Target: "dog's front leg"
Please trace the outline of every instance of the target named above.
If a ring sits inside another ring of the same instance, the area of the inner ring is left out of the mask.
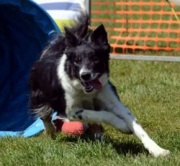
[[[89,123],[105,123],[110,125],[114,127],[122,132],[127,134],[131,134],[132,133],[128,127],[125,121],[114,114],[113,113],[102,110],[100,111],[91,110],[83,109],[76,109],[76,111],[71,112],[68,114],[68,118],[71,120],[78,120]]]
[[[156,157],[161,156],[165,156],[169,154],[170,153],[169,150],[166,150],[157,145],[148,135],[138,122],[135,116],[131,113],[129,109],[122,104],[118,98],[114,87],[109,83],[103,88],[101,93],[99,94],[98,99],[105,105],[105,109],[110,111],[111,112],[112,112],[120,118],[123,119],[129,128],[142,142],[144,146],[150,153],[151,154]],[[118,121],[117,123],[119,123]]]

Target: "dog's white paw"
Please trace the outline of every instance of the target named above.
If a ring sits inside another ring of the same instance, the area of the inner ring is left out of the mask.
[[[83,114],[84,110],[78,110],[78,112],[77,110],[73,116],[73,118],[79,120],[83,120],[84,118]]]
[[[149,153],[155,157],[162,157],[170,155],[170,151],[159,147],[155,147],[157,148],[151,148],[149,151]]]
[[[166,156],[170,154],[170,151],[162,148],[153,141],[153,140],[149,138],[148,137],[144,143],[145,148],[147,149],[152,156],[157,157],[162,157]]]
[[[77,121],[75,120],[82,121],[83,119],[83,110],[77,110],[79,111],[72,112],[68,115],[68,119],[72,121]]]

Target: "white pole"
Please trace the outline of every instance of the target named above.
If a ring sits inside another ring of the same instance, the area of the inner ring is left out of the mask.
[[[85,0],[85,7],[88,14],[90,15],[91,5],[90,4],[90,0]]]
[[[171,2],[175,3],[175,5],[180,5],[180,0],[168,0]]]

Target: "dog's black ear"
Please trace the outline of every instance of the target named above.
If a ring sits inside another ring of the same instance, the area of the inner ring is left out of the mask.
[[[96,28],[91,34],[89,38],[90,41],[103,46],[108,45],[109,45],[108,42],[107,33],[105,29],[103,24],[102,24]]]
[[[77,46],[78,42],[78,40],[74,34],[68,29],[70,28],[64,27],[65,35],[65,42],[68,47],[72,47]]]

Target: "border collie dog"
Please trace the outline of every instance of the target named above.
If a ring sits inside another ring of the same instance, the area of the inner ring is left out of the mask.
[[[71,28],[64,27],[65,34],[57,37],[48,45],[42,53],[41,58],[34,65],[31,71],[30,78],[30,87],[31,91],[30,96],[31,111],[43,120],[44,125],[46,129],[47,134],[53,135],[56,131],[55,125],[51,122],[51,117],[54,110],[56,110],[60,116],[65,116],[70,120],[74,121],[76,120],[88,123],[107,123],[123,133],[131,134],[132,133],[138,137],[142,142],[145,148],[155,157],[168,155],[170,152],[160,147],[151,139],[138,122],[136,118],[127,107],[122,104],[119,98],[115,88],[109,80],[109,60],[110,46],[107,38],[107,34],[103,25],[98,26],[96,29],[90,31],[88,27],[89,19],[86,14],[82,14]]]

